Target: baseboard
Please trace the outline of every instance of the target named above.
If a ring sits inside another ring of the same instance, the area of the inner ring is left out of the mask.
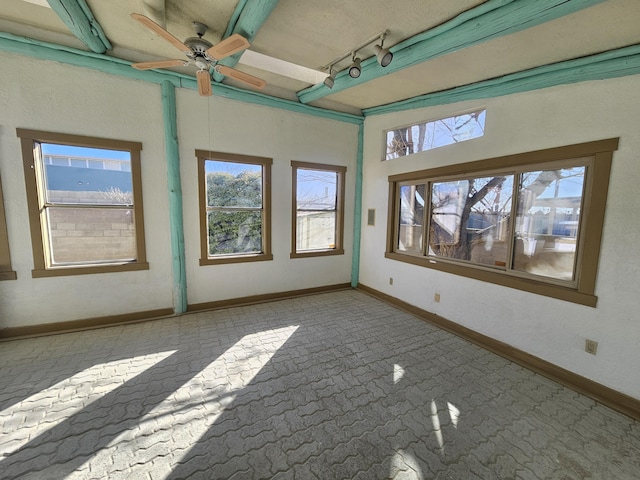
[[[311,288],[281,292],[258,295],[242,297],[217,301],[193,304],[187,305],[187,312],[191,312],[220,309],[269,302],[309,295],[332,292],[342,290],[351,289],[351,283],[340,284]]]
[[[118,315],[100,317],[53,323],[19,327],[11,327],[0,329],[0,342],[4,341],[48,335],[66,333],[105,327],[149,321],[176,315],[171,307],[155,310],[136,312]],[[192,312],[210,310],[261,303],[322,293],[351,289],[350,283],[339,284],[305,289],[250,296],[211,302],[188,305],[187,312]]]
[[[142,311],[124,314],[83,319],[69,321],[18,327],[11,327],[0,329],[0,341],[56,334],[73,332],[85,330],[152,320],[160,318],[174,315],[174,310],[170,308]]]
[[[433,313],[424,310],[391,296],[359,283],[357,289],[447,331],[518,364],[568,387],[636,420],[640,420],[640,400],[631,397],[565,369],[497,340],[467,328]]]

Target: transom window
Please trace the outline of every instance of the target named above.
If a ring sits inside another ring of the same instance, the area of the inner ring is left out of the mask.
[[[424,171],[390,177],[392,205],[388,236],[387,257],[590,305],[595,305],[594,286],[612,151],[618,146],[615,139]]]
[[[343,239],[344,217],[343,213],[344,195],[344,178],[347,167],[292,161],[293,179],[292,190],[293,194],[292,225],[292,257],[344,254]]]
[[[486,113],[485,109],[435,120],[395,128],[384,132],[385,142],[385,149],[384,160],[389,160],[456,143],[469,140],[483,136]]]
[[[34,253],[34,276],[44,276],[145,269],[149,267],[146,262],[140,169],[140,143],[17,129],[21,138]],[[120,169],[93,168],[97,163],[127,165]],[[65,157],[67,162],[53,161]]]
[[[266,260],[271,260],[270,223],[271,216],[270,205],[270,192],[272,159],[260,157],[239,155],[217,152],[208,152],[197,150],[199,177],[201,240],[201,265]]]

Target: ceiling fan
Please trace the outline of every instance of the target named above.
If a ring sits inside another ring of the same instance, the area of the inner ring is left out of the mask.
[[[239,34],[234,34],[214,45],[202,38],[208,27],[202,23],[193,21],[193,24],[197,37],[191,37],[182,42],[159,25],[144,15],[134,13],[130,15],[144,26],[164,39],[182,52],[189,60],[165,60],[135,63],[131,66],[140,70],[195,65],[198,69],[196,76],[199,94],[203,96],[212,96],[211,81],[209,70],[211,68],[223,75],[234,79],[256,88],[261,89],[266,86],[266,82],[262,79],[227,66],[218,64],[220,60],[248,48],[250,44],[248,40]]]

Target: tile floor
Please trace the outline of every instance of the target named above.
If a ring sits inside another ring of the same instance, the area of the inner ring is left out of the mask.
[[[8,479],[368,479],[640,479],[640,423],[355,290],[332,293],[85,332],[0,343],[0,479]]]

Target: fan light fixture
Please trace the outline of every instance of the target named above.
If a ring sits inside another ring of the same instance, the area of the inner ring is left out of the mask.
[[[361,59],[357,57],[355,57],[355,52],[352,60],[352,64],[350,65],[348,73],[351,78],[358,78],[361,74]]]
[[[335,80],[337,73],[337,71],[333,70],[333,66],[329,66],[329,76],[323,81],[324,85],[330,89],[333,88]]]

